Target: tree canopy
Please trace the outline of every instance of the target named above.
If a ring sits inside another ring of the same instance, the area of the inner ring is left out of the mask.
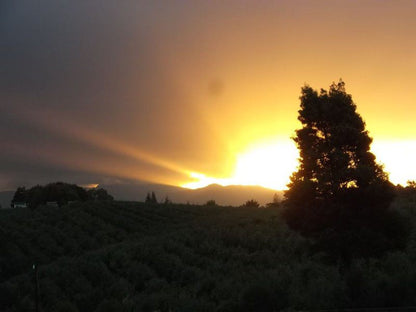
[[[12,204],[18,202],[26,202],[30,208],[35,208],[48,202],[55,202],[60,206],[67,204],[69,202],[76,201],[99,200],[113,200],[112,196],[108,194],[106,190],[102,188],[95,188],[87,190],[77,185],[60,182],[46,184],[45,186],[37,185],[29,189],[22,187],[18,187],[12,200]]]
[[[344,82],[341,80],[337,83],[333,83],[328,91],[321,89],[319,93],[307,85],[302,88],[300,99],[301,103],[298,120],[302,123],[302,128],[296,131],[295,141],[300,153],[300,164],[297,171],[292,174],[289,188],[285,193],[285,201],[287,208],[284,216],[290,226],[305,235],[315,237],[332,252],[348,257],[353,255],[378,254],[397,247],[404,234],[398,227],[397,216],[388,208],[394,197],[394,187],[370,150],[372,139],[365,128],[365,123],[362,118],[356,111],[356,107],[350,94],[346,93]],[[368,249],[370,241],[373,248]]]

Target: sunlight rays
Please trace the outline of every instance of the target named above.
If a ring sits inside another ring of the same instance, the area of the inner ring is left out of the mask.
[[[266,143],[255,145],[243,152],[238,154],[237,157],[233,175],[226,178],[219,178],[211,177],[201,173],[192,172],[189,176],[194,181],[187,183],[181,185],[184,187],[193,189],[204,187],[211,184],[217,184],[225,186],[230,185],[256,185],[277,190],[284,190],[289,182],[290,175],[296,170],[299,154],[294,143],[288,140],[276,140],[276,143]],[[416,140],[403,140],[399,141],[385,140],[375,140],[370,150],[377,156],[377,162],[384,165],[385,171],[389,173],[390,181],[395,184],[406,185],[407,180],[414,180],[416,176],[416,167],[414,164],[414,160],[416,153]]]
[[[80,142],[103,149],[115,154],[129,157],[146,164],[161,168],[183,176],[189,176],[190,171],[175,163],[167,160],[145,151],[137,147],[112,137],[107,134],[99,133],[78,124],[73,124],[61,118],[57,118],[59,114],[57,112],[49,111],[45,114],[45,110],[41,113],[25,108],[20,108],[20,115],[23,116],[26,122],[30,122],[55,133],[59,133],[64,136],[71,139],[75,139]],[[88,169],[95,172],[115,175],[121,177],[139,180],[146,180],[150,182],[159,182],[163,181],[167,182],[167,179],[157,175],[151,168],[146,168],[149,170],[143,170],[132,168],[124,168],[118,164],[113,164],[113,166],[109,166],[91,161],[85,163],[78,159],[74,161],[65,161],[65,155],[60,155],[63,157],[55,157],[55,163],[62,164],[70,168],[79,169]],[[43,151],[45,158],[50,153]]]
[[[198,188],[206,186],[213,183],[225,186],[228,185],[255,185],[277,190],[285,189],[289,182],[289,178],[292,172],[296,170],[298,156],[298,152],[293,142],[289,140],[276,140],[275,143],[271,142],[262,143],[251,146],[241,153],[237,154],[233,176],[226,178],[219,178],[209,177],[200,173],[191,173],[190,177],[195,181],[183,184],[182,186],[188,188]]]
[[[35,151],[33,155],[44,162],[58,165],[77,170],[81,170],[137,180],[144,180],[154,183],[179,184],[183,187],[195,189],[214,184],[225,186],[230,185],[255,185],[277,190],[285,190],[291,174],[296,170],[299,155],[295,145],[291,140],[279,137],[261,141],[238,149],[238,146],[244,146],[244,142],[240,139],[234,143],[228,152],[233,162],[219,164],[222,172],[232,172],[221,177],[212,176],[206,172],[198,172],[165,158],[153,154],[143,149],[105,134],[97,132],[84,126],[66,121],[56,112],[51,111],[39,113],[27,108],[19,107],[19,114],[24,121],[76,141],[137,161],[137,165],[133,166],[120,162],[109,165],[108,160],[102,159],[95,161],[92,155],[85,158],[75,157],[75,154],[68,154],[54,147],[44,150]],[[393,183],[405,185],[408,180],[414,180],[416,176],[416,166],[414,166],[414,157],[416,153],[416,140],[374,140],[370,150],[376,155],[378,163],[383,164]],[[11,146],[10,151],[19,154],[25,154],[25,147]],[[207,123],[209,118],[205,116]]]

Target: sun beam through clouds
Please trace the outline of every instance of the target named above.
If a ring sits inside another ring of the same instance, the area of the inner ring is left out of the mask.
[[[189,176],[195,180],[192,182],[181,185],[187,188],[200,188],[211,184],[228,185],[254,185],[277,190],[285,189],[288,183],[291,173],[295,171],[298,163],[298,152],[294,143],[289,140],[282,140],[274,142],[268,142],[251,145],[245,150],[237,154],[235,166],[232,176],[224,178],[209,177],[204,174],[192,172]]]
[[[28,0],[4,10],[4,39],[0,50],[2,74],[0,78],[0,139],[3,148],[0,154],[0,190],[37,184],[41,181],[70,180],[80,183],[114,180],[137,181],[195,188],[214,183],[259,185],[284,190],[292,172],[296,170],[298,154],[290,137],[298,126],[299,92],[304,82],[313,86],[325,86],[332,81],[343,78],[374,140],[372,148],[379,162],[384,164],[392,182],[403,184],[416,178],[413,160],[416,154],[415,97],[413,90],[413,74],[416,70],[415,51],[416,21],[414,14],[416,2],[406,1],[400,6],[394,1],[362,1],[353,4],[348,1],[335,1],[329,5],[324,1],[299,3],[295,1],[190,1],[187,5],[175,0],[162,7],[157,2],[125,1],[115,6],[111,1],[87,2],[81,11],[78,4],[56,5],[56,1],[46,0],[36,7]],[[311,33],[321,34],[318,41]]]
[[[277,190],[283,190],[287,188],[290,176],[297,169],[299,154],[294,142],[290,140],[282,140],[274,142],[269,142],[251,145],[245,150],[237,154],[233,173],[230,177],[220,178],[212,177],[202,173],[191,172],[189,175],[193,181],[188,183],[182,184],[182,187],[194,189],[203,187],[213,184],[218,184],[223,186],[232,185],[255,185]],[[413,164],[414,160],[413,155],[416,155],[416,141],[412,140],[393,141],[379,140],[375,140],[370,150],[376,155],[378,163],[382,164],[389,175],[390,181],[394,184],[406,185],[407,180],[413,180],[416,175],[416,168]]]

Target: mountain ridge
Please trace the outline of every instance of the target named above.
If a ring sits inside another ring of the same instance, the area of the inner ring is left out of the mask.
[[[104,185],[98,186],[104,188],[118,200],[144,201],[148,193],[154,192],[159,202],[163,202],[167,198],[171,201],[177,203],[182,203],[203,204],[210,200],[215,200],[216,204],[227,206],[238,206],[243,204],[248,200],[254,199],[262,205],[273,201],[275,193],[279,198],[283,198],[283,192],[258,186],[235,185],[223,186],[217,184],[213,184],[197,189],[189,189],[177,186],[158,184],[122,184]]]
[[[234,185],[224,186],[217,184],[213,184],[197,189],[190,189],[177,186],[162,184],[140,183],[121,183],[119,184],[100,184],[98,187],[106,189],[116,200],[129,201],[137,201],[141,202],[145,201],[146,195],[149,193],[154,192],[157,198],[158,202],[164,202],[166,198],[175,203],[205,204],[208,200],[214,200],[217,204],[225,206],[239,206],[243,204],[247,201],[253,199],[263,205],[273,201],[275,193],[279,198],[283,198],[283,191],[279,191],[258,186]],[[13,197],[15,191],[2,191],[0,194],[0,204],[2,208],[10,208],[10,203]]]

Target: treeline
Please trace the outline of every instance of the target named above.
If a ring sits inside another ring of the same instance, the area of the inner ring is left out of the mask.
[[[41,205],[45,205],[49,202],[53,202],[60,206],[76,201],[99,200],[113,200],[112,196],[108,194],[106,190],[102,188],[94,188],[86,189],[74,184],[70,184],[61,182],[56,182],[45,185],[46,186],[37,185],[29,189],[22,187],[17,188],[11,203],[12,207],[18,203],[24,203],[30,208],[35,208]]]
[[[412,226],[412,233],[404,251],[389,252],[381,258],[354,259],[348,267],[332,262],[325,252],[315,252],[313,243],[288,228],[280,217],[281,207],[258,208],[247,205],[240,207],[201,206],[168,204],[150,204],[130,202],[100,201],[72,203],[60,209],[42,206],[37,209],[0,210],[0,311],[25,311],[34,309],[35,295],[33,264],[38,264],[40,307],[43,311],[262,311],[356,308],[407,306],[416,305],[416,268],[413,264],[416,259],[416,209],[411,191],[407,194],[396,198],[392,208],[408,219]]]

